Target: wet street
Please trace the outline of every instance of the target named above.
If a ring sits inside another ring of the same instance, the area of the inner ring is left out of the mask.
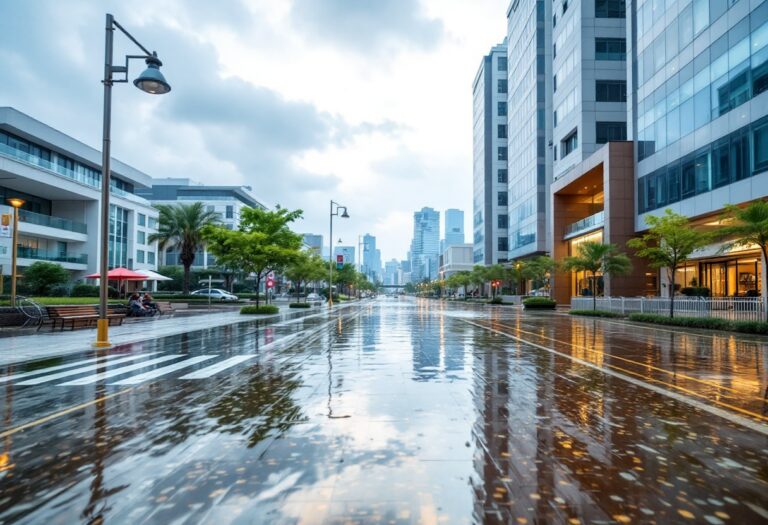
[[[549,312],[533,313],[510,307],[473,306],[426,300],[385,298],[339,308],[197,329],[96,352],[84,345],[82,352],[0,367],[0,523],[75,524],[79,523],[174,524],[519,523],[768,523],[768,338],[672,330]]]

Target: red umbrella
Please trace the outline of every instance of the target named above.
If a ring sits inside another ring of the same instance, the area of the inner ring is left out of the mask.
[[[108,272],[107,277],[108,280],[122,281],[125,280],[146,280],[146,276],[123,267],[119,267],[113,269]],[[101,277],[100,273],[86,275],[86,278],[93,279],[97,279]]]

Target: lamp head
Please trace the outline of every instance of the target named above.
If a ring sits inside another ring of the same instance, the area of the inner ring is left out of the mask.
[[[25,201],[23,199],[17,198],[9,198],[7,200],[10,205],[15,208],[19,208],[24,205]]]
[[[167,82],[159,69],[162,63],[154,53],[153,56],[146,58],[147,69],[134,80],[134,85],[143,91],[150,94],[163,94],[167,93],[171,90],[171,86]]]
[[[347,208],[345,207],[342,209],[344,210],[341,216],[341,218],[348,218],[350,217],[347,211]]]

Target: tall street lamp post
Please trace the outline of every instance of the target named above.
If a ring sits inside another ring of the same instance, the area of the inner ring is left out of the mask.
[[[368,250],[368,244],[363,240],[363,236],[359,235],[358,238],[358,255],[359,261],[360,273],[363,274],[363,260],[361,250]],[[357,298],[359,301],[361,297],[360,288],[358,285],[357,294]]]
[[[350,218],[346,207],[339,204],[332,200],[330,202],[330,229],[329,242],[330,246],[329,259],[329,308],[333,306],[333,267],[334,263],[333,230],[333,216],[339,216],[342,218]]]
[[[8,203],[14,208],[13,221],[12,246],[11,248],[12,254],[11,273],[12,271],[11,284],[11,289],[10,306],[15,308],[16,304],[17,276],[18,227],[19,219],[19,209],[25,202],[24,200],[17,198],[9,198]]]
[[[145,61],[147,67],[143,73],[132,82],[136,87],[149,94],[166,94],[172,89],[158,68],[163,64],[158,58],[156,52],[151,52],[141,44],[117,22],[111,14],[107,14],[106,19],[104,80],[103,134],[102,169],[100,262],[100,289],[99,318],[97,322],[97,334],[96,347],[109,347],[108,328],[108,247],[110,207],[109,203],[111,171],[110,165],[111,123],[111,94],[113,83],[128,83],[128,64],[131,59],[140,59]],[[124,65],[113,65],[113,45],[115,28],[119,30],[142,51],[144,55],[126,55]],[[115,78],[114,74],[120,74],[119,78]]]

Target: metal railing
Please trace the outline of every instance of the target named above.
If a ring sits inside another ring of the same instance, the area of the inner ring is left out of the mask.
[[[87,264],[87,254],[73,255],[63,254],[59,252],[19,246],[17,249],[17,256],[20,258],[24,258],[28,259],[81,264]]]
[[[580,232],[586,230],[602,225],[604,222],[604,210],[580,220],[567,226],[565,236],[570,236]]]
[[[19,209],[19,218],[20,222],[66,230],[78,233],[87,234],[87,225],[82,223],[63,218],[46,215],[33,212],[27,210]]]
[[[764,308],[760,298],[750,297],[727,297],[717,298],[687,297],[675,297],[674,304],[674,315],[682,317],[712,317],[730,320],[759,321],[764,319]],[[670,299],[659,297],[596,297],[596,309],[626,315],[633,313],[647,313],[668,316],[670,307]],[[571,308],[575,310],[593,310],[593,297],[572,297],[571,302]]]

